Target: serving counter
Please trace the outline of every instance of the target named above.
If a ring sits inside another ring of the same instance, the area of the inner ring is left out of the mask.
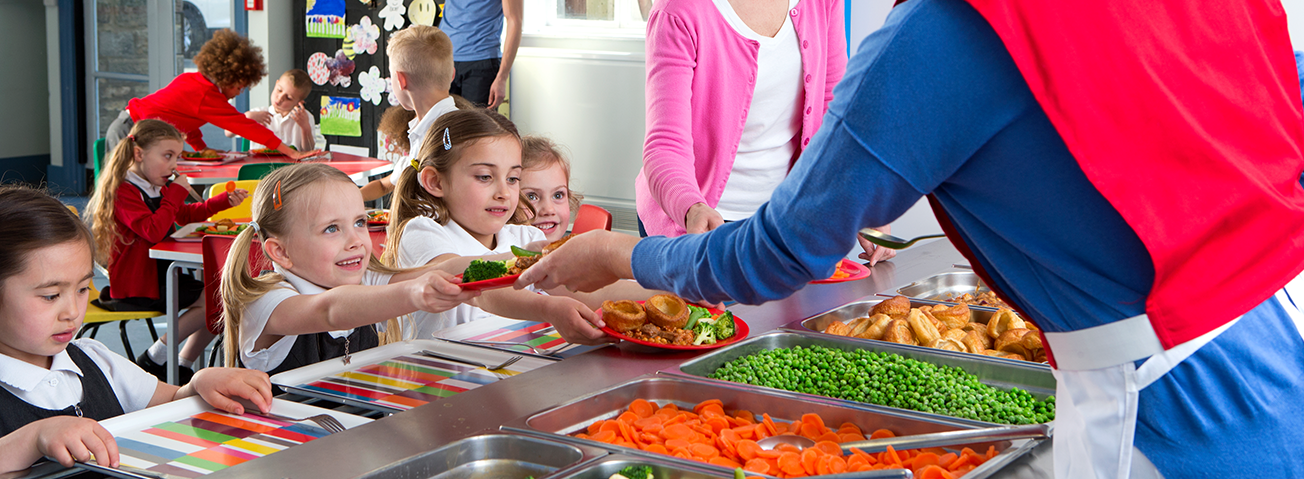
[[[672,352],[631,344],[606,347],[472,390],[355,428],[214,473],[210,478],[349,478],[363,476],[396,462],[473,435],[496,431],[501,425],[643,375],[674,367],[698,356],[700,352]],[[750,325],[752,335],[761,334],[853,301],[954,268],[951,264],[967,262],[947,241],[936,241],[902,251],[894,260],[876,265],[870,277],[859,281],[809,286],[788,298],[756,306],[734,305],[729,309]],[[1050,441],[1046,441],[1039,448],[1008,466],[994,477],[1050,477]]]

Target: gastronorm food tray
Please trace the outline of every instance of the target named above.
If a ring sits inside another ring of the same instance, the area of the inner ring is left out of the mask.
[[[929,304],[958,304],[953,302],[941,299],[947,295],[961,296],[966,293],[979,294],[990,290],[973,271],[957,271],[938,274],[909,284],[896,289],[896,293],[922,303]],[[989,306],[970,305],[970,309],[995,312],[997,308]],[[895,296],[892,294],[886,294],[880,293],[880,296]]]
[[[668,375],[644,376],[507,423],[501,427],[506,431],[530,434],[570,443],[605,448],[615,453],[636,457],[648,457],[667,463],[711,472],[718,477],[731,477],[732,471],[722,467],[650,452],[569,436],[584,431],[594,421],[615,418],[624,411],[634,399],[643,399],[662,405],[672,401],[682,409],[691,410],[694,405],[710,399],[721,399],[726,410],[744,409],[756,414],[767,413],[777,422],[798,421],[803,413],[819,414],[826,424],[854,423],[867,433],[880,428],[886,428],[901,436],[972,428],[986,423],[850,402],[734,383]],[[969,445],[977,451],[994,445],[1001,454],[970,474],[988,470],[992,471],[1032,449],[1022,447],[1026,441],[997,441]],[[884,475],[868,475],[864,477],[906,477],[899,471],[879,471]],[[981,474],[967,477],[986,477]]]
[[[858,318],[869,316],[869,311],[877,304],[884,300],[874,299],[853,302],[823,313],[786,325],[785,328],[802,331],[811,331],[822,335],[876,343],[885,343],[909,349],[917,349],[927,352],[938,351],[938,349],[921,346],[907,345],[886,341],[827,334],[823,332],[833,321],[849,322]],[[1034,365],[1048,373],[1050,369],[1049,364],[988,356],[964,352],[968,356],[985,360],[1022,365]],[[972,321],[986,324],[995,311],[988,310],[978,310],[971,306]],[[911,300],[911,308],[917,308],[938,303]]]
[[[541,479],[555,473],[566,473],[580,468],[586,462],[605,456],[607,452],[603,449],[571,444],[564,444],[536,437],[507,434],[488,434],[462,439],[430,451],[397,461],[359,477],[373,479],[448,479],[497,477],[522,479],[529,476]]]
[[[721,479],[732,478],[732,475],[723,475],[716,470],[690,466],[681,462],[670,461],[657,458],[650,458],[631,456],[620,454],[612,454],[587,464],[579,470],[566,476],[557,475],[556,479],[607,479],[626,467],[633,466],[650,466],[655,479]],[[906,478],[905,470],[897,470],[898,474],[890,476],[871,476],[874,477],[897,477]],[[756,474],[749,473],[746,475],[751,476]]]
[[[1055,394],[1056,381],[1048,368],[1031,362],[998,360],[988,357],[939,349],[910,347],[882,341],[870,341],[810,332],[782,330],[754,337],[731,346],[698,356],[675,367],[667,368],[664,372],[698,377],[713,381],[708,376],[727,362],[762,351],[799,346],[805,347],[816,346],[851,351],[859,349],[897,354],[904,357],[934,364],[957,367],[978,377],[981,383],[1003,390],[1018,388],[1028,392],[1039,400]],[[987,427],[999,424],[915,411],[907,412],[923,417],[967,422]],[[793,393],[809,398],[823,398],[832,401],[854,404],[868,404],[801,393]],[[751,386],[768,390],[776,390],[760,386]],[[900,411],[907,410],[877,406]]]

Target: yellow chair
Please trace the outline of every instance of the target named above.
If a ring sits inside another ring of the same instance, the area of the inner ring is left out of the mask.
[[[254,191],[260,180],[240,180],[235,182],[237,189],[244,189],[250,192],[250,198],[245,200],[241,204],[231,208],[217,212],[213,216],[209,218],[209,221],[217,221],[223,219],[230,219],[234,221],[249,221],[252,215],[251,210],[251,199]],[[225,192],[225,183],[219,183],[214,185],[209,189],[208,198]]]
[[[136,358],[130,346],[126,329],[127,320],[144,319],[154,340],[157,341],[158,337],[152,318],[164,316],[164,312],[152,311],[127,311],[119,312],[107,310],[94,305],[93,301],[101,295],[92,280],[89,287],[88,305],[84,320],[83,328],[77,333],[76,337],[80,338],[88,332],[93,339],[102,323],[119,322],[120,336],[128,358]],[[74,215],[78,214],[77,208],[72,205],[66,205]]]

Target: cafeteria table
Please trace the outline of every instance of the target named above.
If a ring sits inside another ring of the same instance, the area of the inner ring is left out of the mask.
[[[192,185],[211,185],[237,179],[240,167],[249,164],[295,162],[283,156],[251,156],[228,163],[208,165],[177,165],[178,172],[186,175]],[[368,157],[338,152],[330,152],[328,158],[308,160],[305,162],[320,162],[335,167],[348,175],[358,185],[365,185],[371,177],[386,174],[393,170],[393,162]]]
[[[177,287],[181,270],[202,270],[202,243],[192,241],[182,242],[169,237],[157,244],[149,250],[149,258],[157,260],[172,260],[166,272],[166,304],[167,332],[171,333],[176,330],[176,323],[179,313],[179,292]],[[167,383],[172,384],[178,383],[179,342],[172,333],[167,344]],[[378,257],[382,253],[387,236],[384,230],[370,232],[373,250]]]

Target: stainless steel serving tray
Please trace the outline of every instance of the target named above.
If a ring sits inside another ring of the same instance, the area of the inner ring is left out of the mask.
[[[893,353],[909,358],[939,365],[958,367],[978,377],[983,384],[1006,390],[1016,387],[1027,391],[1040,400],[1055,393],[1056,381],[1048,368],[1031,362],[1004,360],[965,353],[928,348],[914,347],[879,341],[870,341],[810,332],[781,330],[754,337],[697,357],[665,372],[709,379],[709,375],[726,363],[741,357],[767,350],[797,346],[817,346],[851,351],[860,349]],[[914,416],[968,422],[986,427],[998,424],[914,411],[907,411]],[[809,398],[819,398],[849,404],[867,404],[800,393],[793,393]],[[773,391],[777,390],[760,386],[750,386]],[[900,411],[907,410],[875,406]]]
[[[833,322],[838,321],[845,323],[868,315],[873,306],[884,300],[874,299],[853,302],[824,313],[786,325],[785,328],[803,331],[808,331],[827,336],[867,342],[875,344],[890,344],[909,349],[916,349],[928,352],[941,350],[920,346],[906,345],[884,341],[827,334],[822,332]],[[959,353],[978,359],[1007,363],[1033,365],[1049,373],[1050,368],[1048,364],[995,357],[972,353]],[[972,320],[981,323],[987,323],[994,311],[976,310],[971,305]],[[911,307],[916,308],[938,303],[912,300]]]
[[[926,304],[958,304],[940,299],[948,295],[958,296],[968,293],[982,293],[990,290],[973,271],[958,271],[938,274],[915,282],[897,289],[895,293]],[[996,307],[970,305],[971,310],[996,312]],[[890,297],[895,295],[880,293],[880,296]]]
[[[927,417],[908,411],[837,400],[733,383],[664,375],[642,377],[505,424],[501,429],[577,444],[603,448],[632,457],[653,459],[662,463],[710,472],[715,477],[732,477],[732,471],[722,467],[569,436],[583,431],[593,422],[618,416],[636,398],[652,401],[660,405],[670,402],[687,409],[705,400],[720,399],[727,410],[743,409],[757,413],[768,413],[775,421],[786,422],[798,420],[803,413],[817,413],[829,424],[854,423],[867,433],[880,428],[888,428],[901,436],[971,428],[984,423],[934,415]],[[990,444],[1002,452],[988,469],[993,471],[1032,449],[1023,443],[1039,441],[1000,441],[971,445],[977,450],[985,450]],[[898,471],[879,471],[863,477],[910,477]]]
[[[555,473],[564,474],[579,469],[582,464],[608,454],[605,449],[572,444],[565,444],[534,437],[506,434],[487,434],[462,439],[430,451],[401,460],[373,471],[360,477],[371,479],[462,479],[496,477],[522,479],[530,475],[541,479]]]
[[[581,469],[565,476],[555,476],[559,479],[607,479],[626,467],[633,466],[651,466],[655,479],[716,479],[731,478],[733,475],[723,476],[717,471],[659,459],[631,456],[619,454],[611,454],[586,465]]]

